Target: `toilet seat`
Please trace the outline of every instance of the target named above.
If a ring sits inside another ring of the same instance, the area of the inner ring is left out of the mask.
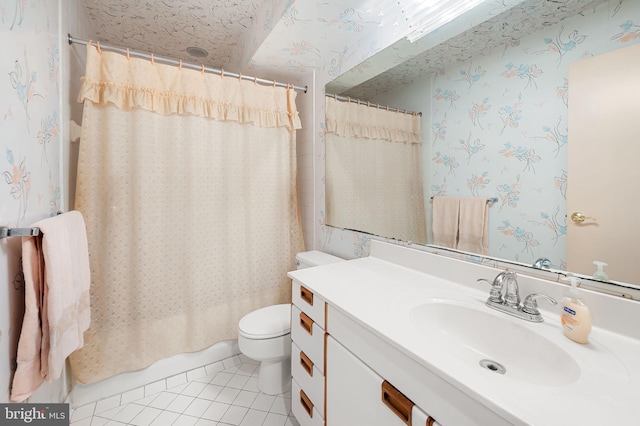
[[[239,335],[249,339],[257,339],[255,340],[274,338],[286,335],[290,333],[290,328],[291,304],[281,304],[264,307],[249,313],[242,317],[238,326]]]

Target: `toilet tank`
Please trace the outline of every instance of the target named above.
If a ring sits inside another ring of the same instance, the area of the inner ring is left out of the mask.
[[[297,269],[302,269],[310,267],[322,265],[337,262],[345,260],[343,259],[323,252],[316,250],[312,250],[314,251],[301,252],[296,255],[296,261]]]

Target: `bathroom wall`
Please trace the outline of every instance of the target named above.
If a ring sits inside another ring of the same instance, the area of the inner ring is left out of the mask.
[[[437,194],[469,196],[498,197],[500,201],[490,208],[490,253],[495,257],[517,259],[528,264],[542,256],[549,257],[557,267],[564,268],[566,248],[565,194],[567,154],[567,101],[568,67],[571,62],[640,42],[640,2],[615,0],[525,38],[515,45],[503,46],[465,63],[452,66],[433,76],[397,90],[414,93],[406,108],[431,113],[422,119],[423,132],[428,131],[427,143],[429,175],[426,179],[426,199]],[[316,225],[317,248],[340,255],[352,257],[366,255],[368,240],[363,234]],[[324,217],[323,173],[316,196],[317,216]],[[406,102],[394,101],[394,94],[382,94],[371,100],[404,107]],[[324,171],[324,158],[317,156],[316,169]]]
[[[78,121],[74,97],[69,95],[72,86],[71,81],[80,79],[76,68],[70,66],[71,59],[66,44],[66,33],[71,32],[81,35],[87,35],[88,20],[77,1],[26,0],[22,1],[4,2],[0,12],[0,42],[2,53],[0,57],[0,171],[0,226],[27,227],[35,221],[68,209],[68,163],[71,150],[68,142],[69,120],[73,117]],[[8,402],[9,388],[16,357],[15,350],[19,336],[24,308],[24,284],[20,264],[20,238],[0,239],[0,356],[0,402]],[[32,397],[30,401],[63,401],[68,389],[68,378],[64,376],[52,384],[46,384]]]

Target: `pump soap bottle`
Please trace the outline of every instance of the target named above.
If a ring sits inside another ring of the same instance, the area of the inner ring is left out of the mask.
[[[595,273],[593,274],[593,278],[596,279],[603,281],[608,281],[608,275],[605,273],[603,268],[609,264],[599,261],[593,261],[593,264],[596,265],[597,269]]]
[[[571,287],[561,302],[561,321],[564,335],[574,341],[583,344],[588,343],[588,338],[591,331],[591,318],[589,309],[582,301],[582,295],[579,289],[577,288],[578,278],[574,276],[568,276],[567,278],[571,283]]]

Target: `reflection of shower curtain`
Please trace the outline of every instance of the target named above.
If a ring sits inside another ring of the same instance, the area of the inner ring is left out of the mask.
[[[85,335],[85,347],[71,356],[73,373],[77,381],[88,384],[121,372],[143,368],[161,358],[202,349],[219,341],[235,337],[239,317],[261,306],[290,301],[290,291],[286,272],[295,268],[294,255],[303,248],[298,217],[295,177],[295,128],[300,128],[293,90],[261,86],[248,82],[162,65],[107,52],[98,53],[95,48],[88,47],[87,72],[79,98],[85,102],[78,174],[76,206],[86,217],[92,275],[92,325]]]
[[[353,103],[343,102],[327,97],[326,102],[326,224],[342,228],[359,230],[378,235],[426,244],[426,228],[420,156],[421,143],[420,118],[416,116],[373,108]]]

